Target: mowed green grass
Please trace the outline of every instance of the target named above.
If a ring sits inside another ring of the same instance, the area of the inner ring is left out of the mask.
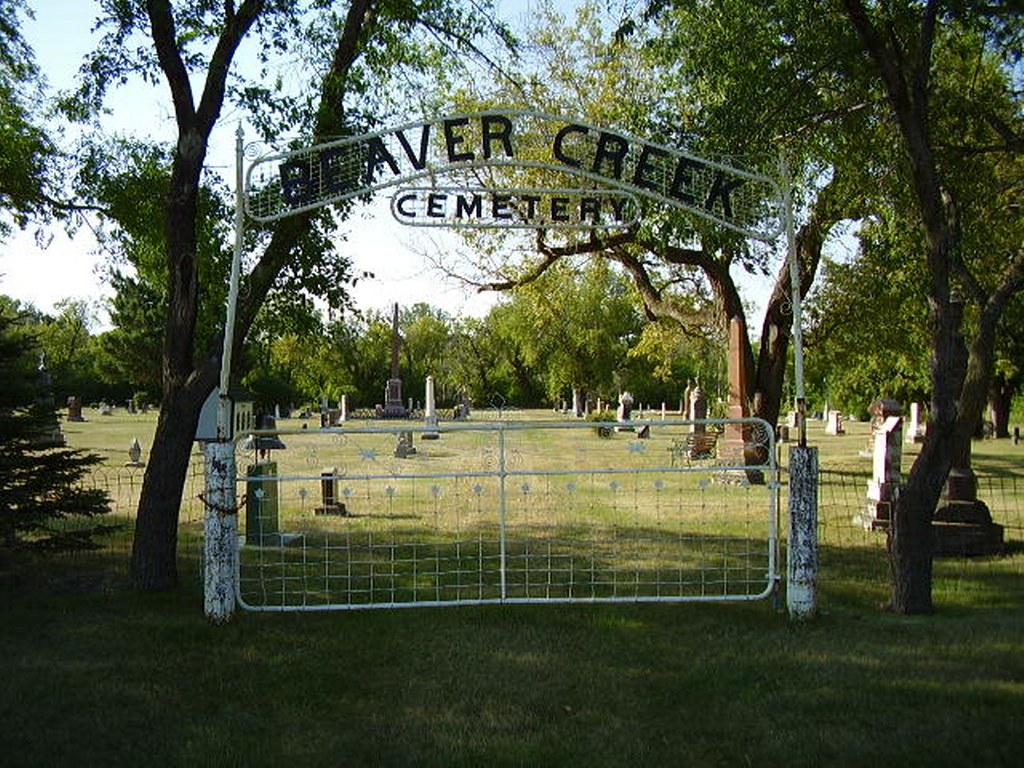
[[[465,607],[323,614],[241,614],[227,626],[210,626],[202,619],[200,594],[194,586],[164,595],[67,591],[8,590],[0,610],[6,678],[0,696],[0,749],[5,765],[277,765],[572,766],[897,765],[904,766],[1019,765],[1024,711],[1024,609],[1019,558],[976,563],[969,573],[940,565],[936,592],[942,610],[932,617],[903,618],[879,612],[875,585],[823,585],[824,616],[809,625],[792,626],[771,604]],[[851,567],[884,567],[884,563],[858,559]]]
[[[774,601],[745,604],[498,606],[295,614],[240,614],[226,627],[206,624],[192,547],[182,557],[183,587],[169,594],[134,594],[97,558],[63,558],[26,570],[6,566],[0,588],[0,643],[6,675],[0,691],[0,765],[58,765],[603,766],[1017,766],[1024,746],[1024,557],[1019,549],[1004,557],[936,561],[935,616],[897,617],[879,609],[887,594],[885,550],[871,542],[822,546],[821,617],[795,626]],[[865,433],[828,441],[815,435],[824,460],[840,440],[854,462]],[[1013,471],[1016,448],[1002,441],[993,455]],[[123,433],[109,440],[112,451],[126,441]]]

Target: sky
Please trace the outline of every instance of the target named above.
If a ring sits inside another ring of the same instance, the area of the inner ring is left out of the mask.
[[[481,294],[432,268],[423,254],[452,249],[455,241],[436,232],[426,233],[397,225],[391,216],[385,197],[356,211],[346,234],[347,243],[338,246],[353,257],[355,274],[372,271],[374,278],[360,280],[352,291],[358,308],[387,310],[394,302],[406,305],[424,301],[455,315],[483,316],[497,299],[493,294]],[[112,294],[102,278],[100,267],[104,260],[86,226],[71,240],[60,226],[48,227],[40,238],[33,228],[0,242],[0,292],[32,304],[44,311],[52,311],[56,303],[68,298],[95,301]],[[89,33],[95,14],[96,3],[91,0],[29,0],[36,19],[28,21],[22,29],[53,92],[70,86],[84,55],[94,46],[95,37]],[[117,89],[112,102],[114,112],[104,123],[113,131],[138,132],[139,115],[147,115],[143,135],[170,139],[175,134],[166,89],[135,84]],[[240,121],[226,110],[211,145],[211,162],[233,179],[234,135]],[[498,0],[501,17],[515,24],[527,13],[532,0]]]
[[[352,257],[354,274],[370,270],[375,277],[359,281],[352,292],[358,308],[386,311],[396,302],[404,306],[424,301],[455,316],[483,316],[498,298],[492,293],[481,294],[436,270],[424,254],[447,257],[460,245],[452,235],[436,230],[402,227],[390,215],[387,196],[381,196],[374,204],[357,209],[347,224],[346,241],[337,247]],[[40,247],[35,231],[29,230],[0,243],[0,292],[30,303],[44,311],[53,311],[54,304],[67,298],[101,303],[112,291],[104,284],[100,268],[105,260],[86,226],[71,240],[58,225],[42,233],[47,247]],[[53,92],[70,86],[84,55],[94,47],[95,38],[89,32],[96,11],[94,0],[29,0],[36,15],[22,29]],[[165,85],[149,86],[135,82],[114,92],[113,112],[105,122],[109,130],[167,139],[174,138],[174,127]],[[233,178],[234,144],[239,117],[226,110],[212,138],[209,163],[229,178]],[[514,26],[521,25],[535,0],[497,0],[499,15]],[[559,5],[568,12],[578,0],[560,0]],[[106,326],[106,314],[100,311],[98,328]],[[753,294],[767,289],[753,286]],[[140,131],[140,114],[145,116]]]

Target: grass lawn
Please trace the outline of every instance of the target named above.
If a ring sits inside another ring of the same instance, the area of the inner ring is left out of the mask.
[[[1019,547],[1006,557],[936,561],[935,616],[902,618],[878,610],[887,593],[885,553],[878,544],[852,538],[850,545],[823,544],[822,617],[806,625],[792,625],[772,602],[727,605],[501,606],[305,614],[239,614],[229,626],[212,627],[203,620],[201,586],[185,576],[180,590],[164,594],[132,594],[100,558],[60,558],[17,576],[0,567],[0,646],[6,671],[0,693],[0,764],[10,766],[88,765],[573,766],[1018,766],[1024,750],[1024,554]],[[1013,472],[1024,452],[1012,455],[1004,440],[992,456]],[[180,574],[196,573],[195,549],[185,547]],[[125,450],[131,433],[109,438],[110,451]],[[848,439],[852,462],[864,437],[854,435]]]

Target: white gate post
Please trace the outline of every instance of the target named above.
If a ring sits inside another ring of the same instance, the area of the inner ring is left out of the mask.
[[[789,545],[787,551],[787,608],[791,619],[804,620],[813,618],[817,612],[818,530],[817,522],[818,500],[818,451],[816,447],[794,446],[790,448],[789,493]]]
[[[226,622],[232,617],[236,604],[234,583],[238,552],[238,521],[235,482],[236,472],[233,441],[205,443],[205,475],[206,485],[204,497],[205,504],[204,567],[204,608],[207,619],[216,623]]]
[[[243,149],[243,132],[240,124],[236,132],[236,178],[235,243],[229,281],[228,299],[222,353],[217,414],[217,440],[205,444],[205,471],[204,570],[204,600],[206,618],[220,624],[230,619],[235,607],[234,579],[238,554],[238,526],[235,481],[236,476],[234,430],[228,394],[232,361],[235,321],[239,288],[244,225]]]

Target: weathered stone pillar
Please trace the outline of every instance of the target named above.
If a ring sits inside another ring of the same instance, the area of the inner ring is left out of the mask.
[[[789,546],[787,550],[787,579],[786,602],[790,618],[796,620],[809,620],[817,614],[818,533],[818,448],[794,445],[790,449],[789,496],[789,521],[790,525]]]
[[[238,552],[238,515],[235,484],[236,471],[234,446],[233,442],[209,442],[205,444],[205,468],[204,565],[204,608],[207,619],[216,623],[223,623],[232,617],[236,603],[234,582]]]

